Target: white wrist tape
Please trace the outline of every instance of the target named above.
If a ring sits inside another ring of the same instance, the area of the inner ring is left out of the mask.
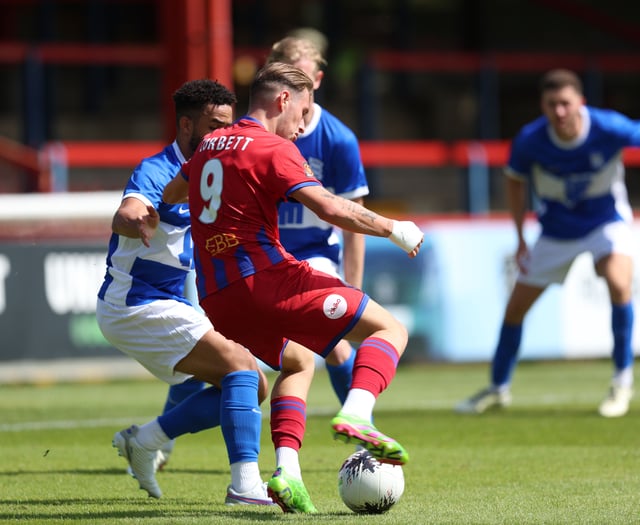
[[[412,252],[420,243],[423,240],[424,234],[413,221],[393,221],[393,228],[389,238],[392,242],[408,253]]]

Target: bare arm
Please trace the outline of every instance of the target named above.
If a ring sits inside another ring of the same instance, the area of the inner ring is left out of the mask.
[[[165,187],[163,194],[163,201],[170,204],[174,204],[183,203],[188,201],[188,191],[189,187],[188,182],[182,175],[180,171]]]
[[[418,253],[423,240],[423,235],[414,223],[406,221],[400,222],[382,216],[368,209],[357,203],[335,195],[322,186],[318,185],[301,187],[290,195],[314,212],[320,218],[343,229],[356,233],[388,238],[407,252],[410,257],[415,257]]]
[[[147,205],[137,198],[131,197],[123,200],[115,214],[112,221],[112,231],[117,234],[132,238],[140,238],[144,245],[149,247],[149,243],[155,232],[159,223],[159,216],[156,209],[153,206]]]
[[[506,190],[507,204],[515,226],[518,240],[518,247],[516,253],[516,261],[520,268],[524,271],[521,262],[528,253],[528,248],[524,236],[523,228],[524,224],[524,220],[527,209],[526,196],[526,182],[508,175],[506,177]]]
[[[365,243],[365,237],[361,234],[352,232],[347,230],[343,230],[343,239],[344,243],[343,250],[343,268],[345,281],[349,284],[358,288],[362,287],[364,267]],[[361,205],[364,203],[362,198],[352,199],[352,201]]]
[[[319,218],[350,232],[366,234],[381,237],[388,237],[392,231],[392,220],[379,215],[350,200],[335,195],[322,186],[318,185],[304,187],[292,193],[290,196],[313,211]]]

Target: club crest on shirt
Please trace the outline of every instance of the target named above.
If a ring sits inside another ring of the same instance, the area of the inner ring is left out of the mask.
[[[303,168],[307,177],[314,177],[314,175],[313,170],[312,170],[310,165],[306,162],[303,164]]]
[[[323,305],[323,311],[326,316],[331,319],[338,319],[346,313],[347,309],[347,302],[345,298],[337,294],[331,294],[325,298]]]

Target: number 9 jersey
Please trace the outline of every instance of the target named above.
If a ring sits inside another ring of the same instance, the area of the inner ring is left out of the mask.
[[[303,186],[320,184],[306,161],[292,142],[267,131],[259,121],[249,117],[244,117],[230,126],[219,129],[205,136],[192,158],[183,165],[181,173],[189,183],[189,196],[195,264],[198,277],[198,291],[201,300],[208,295],[222,289],[235,281],[246,277],[292,256],[286,252],[279,240],[277,205]]]

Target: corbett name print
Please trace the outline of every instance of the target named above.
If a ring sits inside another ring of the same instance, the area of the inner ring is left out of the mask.
[[[247,147],[254,139],[249,137],[239,136],[224,136],[224,135],[204,139],[200,145],[198,151],[215,150],[215,151],[230,150],[239,150],[244,151]]]

